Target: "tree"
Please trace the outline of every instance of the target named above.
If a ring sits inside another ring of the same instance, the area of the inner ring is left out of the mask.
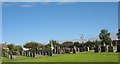
[[[50,43],[52,43],[54,47],[58,46],[62,46],[55,40],[50,40]]]
[[[70,41],[67,41],[62,43],[62,47],[70,47],[68,48],[73,47],[74,43]]]
[[[9,51],[11,51],[12,52],[15,46],[13,44],[9,44],[7,45],[9,49]]]
[[[6,45],[8,46],[9,50],[10,59],[12,59],[12,53],[15,46],[16,45],[10,44]]]
[[[23,50],[21,46],[15,46],[13,49],[13,51],[22,51]]]
[[[102,46],[105,42],[106,45],[110,45],[111,40],[110,35],[111,34],[107,32],[109,31],[105,29],[102,29],[100,35],[99,33],[99,38],[100,38],[102,42],[101,41]]]
[[[74,42],[74,46],[79,47],[80,45],[80,43],[78,42]]]
[[[35,49],[42,48],[43,44],[36,42],[29,42],[25,44],[24,47],[27,48],[35,50]]]
[[[37,54],[37,52],[40,47],[41,49],[43,45],[37,42],[29,42],[24,45],[25,48],[29,48],[31,52],[32,50],[33,54],[33,57],[35,57],[35,51]]]
[[[115,35],[117,35],[119,40],[120,40],[120,29],[118,29],[118,33]]]
[[[117,48],[117,52],[120,52],[120,29],[118,29],[118,33],[116,34],[118,37]]]

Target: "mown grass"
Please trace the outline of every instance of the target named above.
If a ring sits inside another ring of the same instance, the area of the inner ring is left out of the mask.
[[[81,52],[83,53],[71,54],[64,54],[53,56],[49,57],[51,56],[34,57],[36,58],[21,56],[16,56],[16,58],[11,60],[4,57],[3,58],[3,62],[118,62],[118,53],[106,53],[108,52],[104,53],[100,53],[86,52]]]

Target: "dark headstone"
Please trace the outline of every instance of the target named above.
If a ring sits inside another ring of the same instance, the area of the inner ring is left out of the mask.
[[[12,57],[12,53],[9,54],[9,59],[14,59]]]
[[[73,51],[74,55],[76,52],[76,50],[74,48]]]
[[[30,57],[32,57],[32,52],[30,50]]]
[[[48,56],[50,55],[48,50],[47,52],[46,52]]]
[[[120,38],[117,43],[117,52],[120,52]]]
[[[33,57],[35,57],[35,52],[33,52]]]
[[[79,52],[79,48],[77,46],[76,51],[77,52]]]
[[[71,50],[67,49],[66,48],[65,53],[70,53],[70,51]]]
[[[113,52],[113,46],[109,46],[108,48],[108,52]]]
[[[105,46],[101,46],[101,52],[105,52],[106,51],[106,47]]]
[[[20,55],[22,55],[22,51],[19,51]]]
[[[52,51],[50,51],[50,56],[52,56]]]
[[[83,52],[83,47],[80,47],[80,52]]]
[[[99,52],[99,47],[97,45],[94,49],[95,54],[96,53]]]
[[[53,49],[53,54],[55,54],[55,49]]]
[[[85,47],[85,51],[89,51],[89,47]]]
[[[83,48],[81,46],[79,49],[79,52],[83,52]]]
[[[44,57],[46,54],[46,52],[44,50],[43,53]]]

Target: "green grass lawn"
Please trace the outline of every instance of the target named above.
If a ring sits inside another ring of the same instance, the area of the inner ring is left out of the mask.
[[[81,52],[83,53],[69,54],[59,54],[61,55],[51,56],[52,57],[48,56],[36,57],[35,58],[22,56],[16,56],[16,59],[11,60],[6,58],[3,58],[3,62],[118,62],[118,53],[106,53],[108,52],[104,53],[100,53],[86,52]]]

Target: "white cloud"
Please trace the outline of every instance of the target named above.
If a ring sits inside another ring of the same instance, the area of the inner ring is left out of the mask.
[[[120,1],[120,0],[3,0],[3,2],[116,2]]]
[[[26,4],[22,5],[18,5],[21,7],[31,7],[33,6],[29,4]]]

